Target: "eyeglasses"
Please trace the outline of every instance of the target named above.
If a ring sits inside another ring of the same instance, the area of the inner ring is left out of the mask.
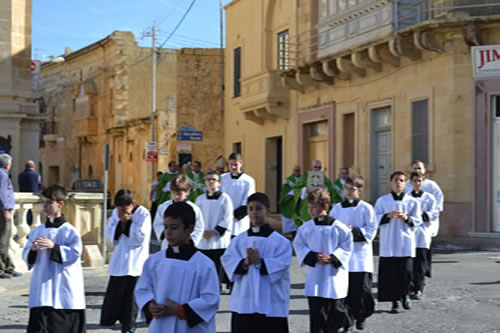
[[[313,169],[320,169],[323,167],[321,166],[313,166]]]
[[[353,192],[359,190],[361,190],[361,188],[353,187],[344,187],[344,190],[349,192]]]

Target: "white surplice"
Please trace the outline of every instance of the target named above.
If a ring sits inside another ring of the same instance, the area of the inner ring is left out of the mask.
[[[190,236],[195,246],[198,246],[202,238],[204,230],[204,221],[203,216],[199,207],[195,204],[188,200],[184,201],[193,208],[195,215],[196,219],[194,229]],[[158,206],[155,217],[154,216],[153,226],[156,236],[159,241],[162,237],[164,230],[164,214],[166,210],[174,201],[172,199],[165,202]],[[168,245],[167,240],[163,239],[161,245],[161,250],[165,250]]]
[[[205,249],[207,250],[227,248],[231,239],[231,230],[233,222],[233,208],[231,199],[226,193],[220,192],[216,192],[213,196],[209,196],[208,193],[199,196],[196,200],[196,204],[200,209],[203,215],[205,230],[210,231],[216,230],[216,234],[209,239],[202,238],[197,247],[200,249]],[[219,232],[223,232],[222,236]]]
[[[376,220],[380,223],[379,228],[380,239],[379,246],[379,255],[382,257],[415,257],[416,253],[416,249],[415,232],[417,228],[421,223],[421,212],[418,201],[409,194],[405,194],[402,200],[394,200],[392,192],[378,198],[375,205]],[[396,210],[402,211],[410,217],[413,227],[401,219],[390,219],[388,223],[382,224],[381,221],[384,215]]]
[[[422,186],[422,191],[427,192],[431,194],[435,197],[437,204],[437,208],[441,213],[444,209],[444,195],[441,189],[438,184],[434,181],[430,179],[425,179],[424,183]],[[410,181],[408,179],[405,189],[405,193],[409,193],[414,190],[412,185]]]
[[[74,310],[85,309],[84,283],[81,262],[82,248],[83,250],[81,239],[77,230],[68,222],[65,222],[57,228],[48,228],[43,224],[39,226],[29,234],[29,238],[23,251],[23,259],[28,264],[28,268],[33,270],[30,287],[28,308],[40,307],[51,307],[55,309],[70,309]],[[46,237],[53,241],[59,248],[62,264],[51,260],[51,250],[36,251],[36,259],[34,265],[30,265],[28,261],[28,257],[34,241],[39,237]]]
[[[221,175],[221,186],[220,190],[225,193],[231,198],[233,206],[235,210],[242,206],[246,206],[248,197],[255,192],[255,180],[244,172],[234,177],[230,172],[228,172]],[[237,235],[248,230],[250,224],[248,215],[239,220],[235,218],[233,220],[232,235]]]
[[[422,220],[422,224],[418,226],[415,232],[416,242],[416,248],[425,248],[430,249],[432,237],[437,236],[439,225],[439,211],[437,207],[437,202],[433,195],[427,192],[423,192],[421,197],[417,197],[413,196],[413,193],[409,193],[419,202],[422,215],[424,211],[429,219],[428,223]]]
[[[300,226],[293,243],[300,266],[307,266],[307,270],[305,288],[305,295],[309,297],[318,297],[334,299],[340,299],[347,297],[348,286],[349,262],[353,247],[352,234],[345,224],[336,219],[331,225],[317,225],[313,219]],[[334,255],[339,261],[342,264],[337,268],[332,264],[323,265],[316,262],[314,267],[307,265],[304,261],[310,252],[317,253],[325,253],[329,255]]]
[[[159,251],[150,257],[145,263],[143,271],[135,287],[135,295],[137,304],[144,318],[144,308],[148,302],[154,299],[159,304],[166,304],[167,298],[181,305],[187,304],[202,321],[190,328],[187,320],[182,320],[175,316],[171,316],[158,319],[153,318],[149,325],[148,333],[180,332],[193,333],[216,333],[215,317],[219,302],[219,282],[214,263],[207,257],[197,250],[191,257],[182,259],[167,258],[166,251]]]
[[[122,233],[118,240],[114,240],[116,229],[120,222],[117,208],[113,209],[111,218],[110,218],[106,227],[106,235],[109,241],[115,245],[108,269],[108,273],[112,276],[140,276],[142,271],[143,264],[149,256],[149,247],[151,231],[151,217],[149,212],[144,206],[138,206],[134,211],[130,218],[131,222],[128,236]]]
[[[342,222],[347,226],[351,225],[354,228],[359,228],[364,238],[364,241],[355,241],[353,238],[353,249],[349,264],[349,272],[368,272],[372,273],[374,269],[373,256],[373,249],[372,242],[376,235],[378,226],[378,222],[376,218],[374,208],[367,202],[360,200],[354,205],[356,206],[344,207],[344,202],[336,204],[330,212],[329,215]]]
[[[290,242],[277,232],[272,230],[267,224],[257,229],[254,227],[232,239],[230,245],[221,258],[222,264],[229,278],[234,284],[229,304],[229,311],[241,314],[251,314],[256,313],[263,314],[269,317],[288,317],[290,286],[289,268],[291,264],[292,252]],[[259,269],[256,265],[249,265],[245,274],[237,274],[237,268],[246,257],[248,248],[257,249],[265,267],[266,274],[262,273],[262,265]]]

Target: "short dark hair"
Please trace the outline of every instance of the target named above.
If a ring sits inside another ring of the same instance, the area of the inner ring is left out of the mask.
[[[198,164],[201,168],[202,165],[200,161],[194,161],[193,164]]]
[[[66,202],[67,198],[67,193],[65,189],[62,185],[56,184],[54,184],[44,189],[41,193],[42,196],[50,200],[57,201],[62,201]]]
[[[410,180],[413,180],[414,177],[419,177],[424,179],[426,178],[425,175],[421,174],[423,173],[417,172],[412,172],[410,175]]]
[[[187,176],[183,174],[179,174],[172,179],[170,185],[171,191],[181,192],[184,191],[190,191],[191,185],[190,180]]]
[[[196,218],[194,210],[190,205],[185,202],[174,202],[165,210],[164,214],[164,218],[170,217],[173,218],[179,218],[183,224],[185,229],[192,225],[194,225]]]
[[[233,160],[242,161],[242,156],[241,154],[237,152],[234,152],[229,155],[228,160]]]
[[[171,161],[168,163],[168,167],[172,167],[171,166],[176,164],[176,162],[175,161]]]
[[[330,193],[324,188],[320,188],[310,192],[307,196],[307,203],[318,204],[323,205],[327,204],[329,205],[331,201]]]
[[[217,176],[218,181],[220,181],[221,180],[220,173],[219,173],[216,171],[213,170],[208,172],[205,175],[205,180],[208,176],[212,175]]]
[[[406,178],[407,177],[405,173],[401,171],[397,171],[393,172],[390,176],[390,181],[392,181],[394,177],[402,175],[403,176]]]
[[[424,165],[424,167],[426,166],[425,162],[424,162],[420,160],[413,160],[411,164],[412,165],[419,163],[422,163],[420,164]]]
[[[161,171],[159,171],[155,174],[158,176],[164,175],[163,174],[163,172]]]
[[[253,201],[259,202],[265,206],[267,208],[271,207],[270,206],[270,203],[268,198],[267,195],[261,192],[256,192],[254,193],[248,197],[247,202],[247,204]]]
[[[353,176],[348,176],[345,181],[346,184],[348,184],[352,185],[357,188],[363,188],[364,186],[364,180],[362,176],[356,175],[351,175]]]
[[[348,176],[349,174],[349,168],[345,167],[343,167],[339,169],[345,171]]]
[[[134,195],[133,195],[132,191],[131,191],[127,189],[121,189],[115,194],[114,201],[115,206],[127,206],[133,203],[134,199]]]

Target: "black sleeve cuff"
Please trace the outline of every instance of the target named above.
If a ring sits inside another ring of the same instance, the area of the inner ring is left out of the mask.
[[[132,222],[132,220],[128,220],[125,224],[123,228],[122,233],[128,237],[129,237],[130,229]]]
[[[268,271],[264,261],[265,260],[261,258],[260,261],[261,262],[260,273],[262,275],[268,275]]]
[[[186,319],[189,327],[191,328],[203,321],[201,317],[197,315],[197,314],[187,303],[183,305],[183,307],[186,313]]]
[[[405,222],[406,224],[411,227],[414,227],[415,225],[411,217],[409,215],[407,220],[405,220]]]
[[[61,264],[63,263],[59,245],[55,244],[51,251],[50,258],[50,260]]]
[[[422,214],[422,218],[423,222],[428,222],[430,221],[429,217],[426,212],[423,212]]]
[[[339,268],[342,264],[339,260],[335,255],[331,254],[330,257],[332,260],[332,264],[335,268]]]
[[[247,217],[247,206],[245,205],[246,206],[241,206],[234,210],[233,212],[234,218],[238,219],[236,220],[240,220],[243,219],[246,215]]]
[[[388,223],[389,223],[390,219],[388,216],[388,212],[387,214],[383,214],[385,215],[381,218],[380,225],[382,225]]]
[[[122,233],[122,223],[120,222],[119,221],[115,229],[114,238],[115,241],[118,241]]]
[[[161,232],[160,237],[160,241],[163,241],[165,239],[165,235],[164,232]]]
[[[147,324],[149,325],[153,318],[153,317],[149,310],[149,304],[150,304],[152,300],[151,300],[145,304],[142,310],[143,310],[146,321]]]
[[[28,264],[31,266],[35,264],[37,255],[37,251],[33,250],[29,250],[31,251],[29,252],[27,260],[28,260]]]
[[[352,228],[353,240],[355,242],[359,242],[366,241],[366,239],[362,233],[361,229],[356,227],[354,227]]]
[[[246,259],[242,259],[238,265],[235,270],[235,274],[238,274],[243,275],[248,273],[248,266],[246,266],[244,262],[245,260]]]
[[[310,251],[306,256],[304,259],[304,263],[309,266],[314,267],[317,262],[317,253],[312,251]]]
[[[225,233],[227,230],[228,229],[220,226],[216,226],[215,229],[215,230],[218,234],[218,235],[222,237]]]

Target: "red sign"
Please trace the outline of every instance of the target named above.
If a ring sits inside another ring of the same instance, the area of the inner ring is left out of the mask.
[[[37,68],[37,63],[36,65],[35,61],[31,60],[31,65],[30,65],[32,73],[33,72],[35,72]]]
[[[490,45],[486,46],[473,47],[471,48],[473,68],[473,73],[474,77],[500,76],[500,45]]]
[[[146,153],[145,160],[149,162],[156,162],[158,157],[158,149],[157,142],[148,141],[147,143],[146,141]]]

